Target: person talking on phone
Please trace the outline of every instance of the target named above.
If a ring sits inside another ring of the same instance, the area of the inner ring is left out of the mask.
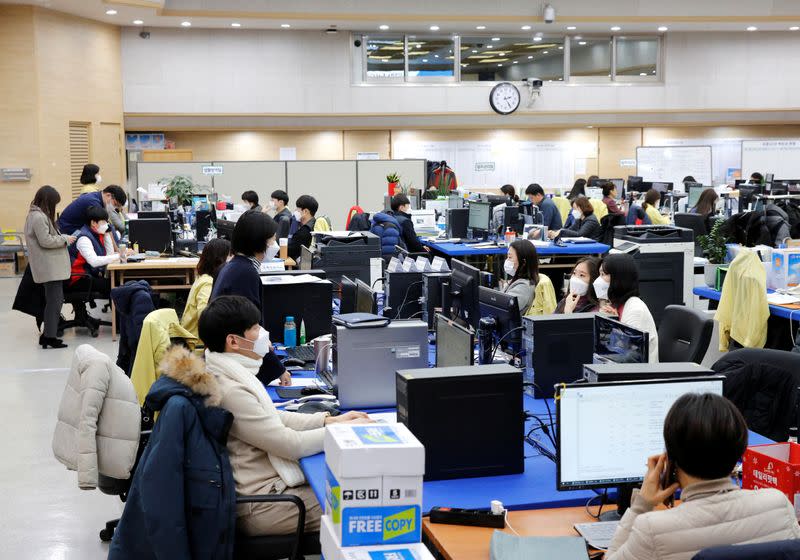
[[[558,302],[554,314],[565,314],[591,312],[597,312],[599,305],[594,289],[593,283],[599,275],[599,267],[600,259],[595,257],[584,257],[577,262],[571,274],[569,282],[569,289],[565,297]]]
[[[748,435],[746,423],[740,412],[729,400],[714,394],[690,394],[682,395],[673,405],[664,420],[663,433],[666,453],[648,458],[646,476],[640,489],[634,492],[631,506],[622,518],[606,555],[606,560],[689,560],[699,551],[709,547],[774,541],[800,538],[800,531],[794,509],[783,493],[776,489],[742,490],[731,480],[731,473],[747,447]],[[681,505],[670,509],[656,510],[661,504],[670,503],[677,489],[681,489]]]

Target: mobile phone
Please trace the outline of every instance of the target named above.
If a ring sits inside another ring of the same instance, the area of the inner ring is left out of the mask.
[[[662,489],[667,489],[676,482],[677,478],[675,468],[672,461],[668,460],[666,464],[665,469],[660,476],[660,485]],[[673,492],[664,502],[664,505],[670,508],[674,506],[675,497]]]

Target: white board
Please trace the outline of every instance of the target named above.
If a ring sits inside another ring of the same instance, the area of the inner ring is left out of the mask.
[[[754,172],[759,172],[765,175],[769,173],[773,173],[776,179],[800,179],[800,139],[790,139],[759,140],[746,140],[742,142],[742,178],[747,178]]]
[[[330,218],[333,230],[344,230],[348,210],[354,205],[357,198],[356,161],[287,161],[287,192],[290,199],[289,208],[293,210],[296,199],[304,193],[313,196],[319,204],[318,216],[326,216]]]
[[[384,210],[384,196],[388,194],[386,176],[392,173],[397,173],[400,178],[400,185],[424,190],[426,183],[426,160],[364,160],[358,161],[358,204],[367,212],[373,213]]]
[[[234,203],[241,203],[241,193],[247,190],[253,190],[259,195],[259,202],[262,207],[267,208],[269,204],[269,199],[272,192],[278,189],[286,190],[286,164],[281,161],[215,161],[214,165],[223,167],[223,173],[214,177],[214,188],[217,193],[231,197]]]
[[[692,175],[696,181],[704,185],[712,185],[712,151],[711,146],[639,146],[637,150],[637,175],[642,177],[644,182],[673,182],[675,191],[684,192],[683,177]]]

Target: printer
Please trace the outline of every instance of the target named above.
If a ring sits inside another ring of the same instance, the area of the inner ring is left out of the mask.
[[[332,282],[339,283],[342,275],[352,279],[359,279],[370,285],[370,258],[381,258],[381,252],[380,237],[368,232],[330,231],[313,232],[316,247],[313,260],[312,268],[324,270]]]

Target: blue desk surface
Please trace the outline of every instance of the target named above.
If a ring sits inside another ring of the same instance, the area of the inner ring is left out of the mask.
[[[429,240],[421,239],[421,243],[428,246],[436,251],[451,257],[494,255],[505,255],[507,252],[507,247],[496,247],[498,246],[477,248],[467,244],[453,243],[438,243]],[[542,256],[571,255],[587,255],[604,254],[611,248],[607,245],[599,243],[566,243],[565,246],[558,246],[552,243],[547,247],[537,247],[537,255]]]
[[[800,310],[774,305],[769,305],[771,315],[792,320],[800,320]],[[721,292],[706,286],[701,286],[693,288],[693,293],[697,296],[713,300],[719,301],[721,297]]]

